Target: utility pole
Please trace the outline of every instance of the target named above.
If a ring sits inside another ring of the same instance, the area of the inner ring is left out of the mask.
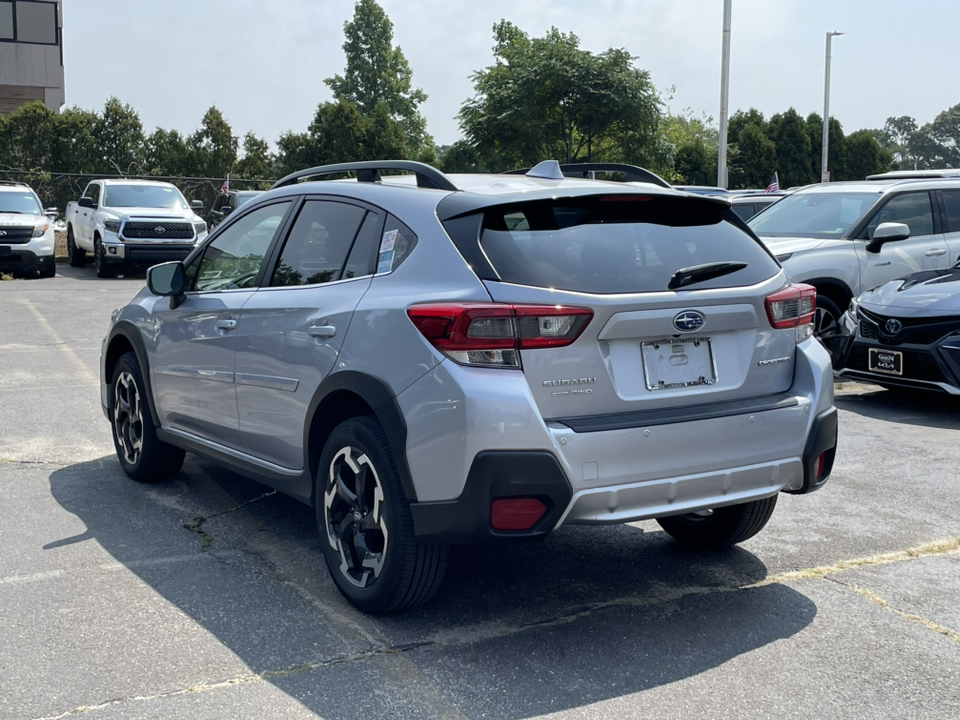
[[[729,78],[732,0],[724,0],[722,46],[721,85],[721,94],[719,128],[719,139],[717,185],[723,188],[728,188],[727,165],[727,136],[728,114]]]
[[[824,101],[822,144],[821,182],[825,183],[830,181],[830,175],[828,169],[829,124],[829,106],[830,86],[831,64],[831,53],[832,37],[842,35],[845,33],[837,32],[826,32],[825,70]]]

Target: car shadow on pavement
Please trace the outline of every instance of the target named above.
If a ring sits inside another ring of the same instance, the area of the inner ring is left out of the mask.
[[[127,269],[122,276],[114,278],[98,278],[96,274],[92,260],[82,267],[76,268],[64,263],[57,263],[57,274],[73,279],[87,281],[97,281],[103,283],[108,283],[116,279],[145,279],[146,275],[145,270]]]
[[[453,548],[447,580],[432,603],[393,617],[366,618],[343,602],[327,576],[311,509],[281,494],[264,496],[268,488],[190,456],[183,472],[170,483],[156,486],[133,484],[108,457],[59,469],[50,476],[52,496],[86,526],[84,532],[51,541],[44,549],[65,548],[74,543],[94,541],[136,577],[237,656],[252,671],[324,718],[420,717],[418,692],[401,681],[413,666],[416,682],[432,684],[465,717],[526,718],[632,694],[692,677],[805,629],[818,613],[814,602],[786,585],[764,582],[768,573],[762,561],[743,547],[705,554],[683,550],[657,529],[629,525],[563,528],[544,541],[528,544]],[[152,559],[166,556],[198,558],[172,567]],[[208,537],[186,528],[199,515],[211,518],[202,526]],[[216,513],[250,501],[244,508],[215,517]],[[350,627],[367,628],[362,637],[350,634]],[[270,549],[258,543],[265,536],[272,538]]]
[[[960,398],[943,393],[917,390],[897,389],[890,390],[863,384],[862,391],[854,393],[836,393],[835,403],[838,408],[871,418],[904,424],[908,424],[948,429],[960,429]]]

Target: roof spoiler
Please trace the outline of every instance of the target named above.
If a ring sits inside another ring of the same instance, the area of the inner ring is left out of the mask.
[[[526,168],[509,171],[503,174],[522,174],[534,177],[545,177],[539,173],[544,171],[547,162],[551,162],[556,164],[563,176],[589,178],[591,173],[600,172],[623,172],[626,176],[626,182],[642,182],[649,183],[666,188],[672,187],[669,183],[650,171],[638,166],[620,163],[584,163],[560,164],[555,161],[545,161],[532,169]],[[540,172],[534,174],[535,170]]]
[[[455,192],[459,190],[444,173],[429,165],[415,161],[401,160],[386,160],[384,161],[363,161],[320,166],[298,171],[286,176],[275,183],[270,189],[275,189],[295,184],[305,178],[352,172],[356,174],[358,182],[376,183],[381,181],[381,171],[390,170],[404,171],[415,174],[418,187],[445,190]]]

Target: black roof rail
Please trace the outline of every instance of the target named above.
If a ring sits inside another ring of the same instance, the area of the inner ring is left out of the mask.
[[[645,182],[666,188],[673,187],[663,179],[642,167],[621,163],[605,163],[581,163],[563,164],[559,166],[561,171],[565,176],[574,177],[589,177],[590,172],[625,172],[627,182]],[[526,174],[530,168],[511,170],[503,174]]]
[[[381,171],[388,170],[406,171],[415,174],[418,187],[454,191],[459,190],[444,173],[429,165],[415,161],[401,160],[385,160],[383,161],[363,161],[320,166],[299,171],[286,176],[275,183],[270,189],[279,188],[295,184],[304,178],[351,172],[356,172],[358,182],[381,182]]]

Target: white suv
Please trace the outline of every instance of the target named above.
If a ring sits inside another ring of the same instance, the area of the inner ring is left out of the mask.
[[[817,314],[815,331],[830,349],[839,332],[839,318],[851,300],[865,291],[902,276],[920,271],[946,269],[958,261],[960,254],[960,179],[920,180],[874,180],[814,185],[794,192],[749,221],[749,226],[769,247],[794,281],[808,284],[817,288]]]
[[[37,194],[28,186],[21,183],[0,182],[0,270],[11,270],[37,274],[41,277],[53,277],[56,273],[54,252],[55,238],[52,223],[45,213]]]

